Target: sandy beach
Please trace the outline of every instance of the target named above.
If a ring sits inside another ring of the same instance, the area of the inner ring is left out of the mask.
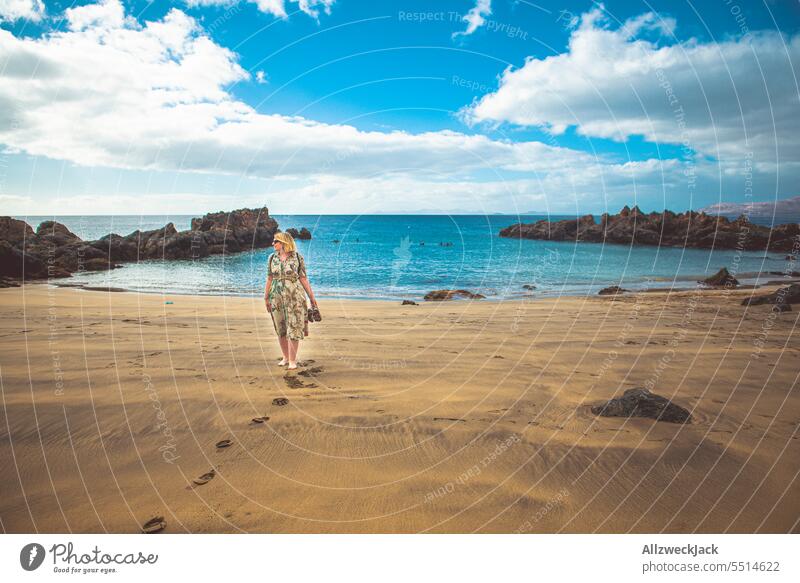
[[[399,302],[322,300],[323,317],[300,348],[304,366],[292,374],[277,366],[279,349],[262,299],[97,292],[37,285],[0,290],[0,376],[4,413],[0,429],[0,519],[3,532],[136,532],[152,516],[165,516],[168,533],[199,532],[325,533],[346,532],[604,532],[800,532],[800,439],[798,311],[776,314],[767,306],[741,307],[746,291],[658,292],[609,297],[437,302],[402,307]],[[647,386],[693,412],[693,423],[681,425],[645,419],[599,418],[589,408],[632,387]],[[217,474],[204,485],[191,481],[212,469]],[[214,447],[223,438],[233,441],[229,448]]]

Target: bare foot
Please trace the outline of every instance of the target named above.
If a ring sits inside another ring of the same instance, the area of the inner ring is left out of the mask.
[[[293,370],[298,368],[297,364],[296,362],[292,362],[290,361],[287,367],[288,370]]]
[[[278,362],[278,366],[285,366],[287,363],[286,359],[284,358]]]

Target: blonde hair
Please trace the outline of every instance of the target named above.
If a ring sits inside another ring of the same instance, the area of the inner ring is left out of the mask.
[[[296,244],[292,236],[285,232],[279,232],[274,235],[274,239],[282,243],[286,252],[296,252]]]

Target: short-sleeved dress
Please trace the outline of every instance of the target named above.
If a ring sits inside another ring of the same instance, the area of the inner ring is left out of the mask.
[[[307,308],[305,291],[300,283],[299,279],[307,276],[304,260],[300,254],[295,251],[288,254],[287,258],[283,262],[276,253],[270,255],[268,261],[268,274],[273,278],[268,294],[268,300],[270,304],[273,323],[278,336],[285,336],[292,340],[300,340],[308,335]]]

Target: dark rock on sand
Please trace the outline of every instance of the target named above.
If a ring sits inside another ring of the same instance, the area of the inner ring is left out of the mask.
[[[403,300],[401,304],[402,305],[418,305],[418,303],[412,300]]]
[[[29,280],[66,277],[77,271],[96,271],[118,268],[120,262],[159,259],[177,260],[202,258],[213,254],[232,253],[270,246],[278,226],[276,221],[270,217],[266,208],[213,213],[191,220],[191,230],[179,232],[171,222],[161,228],[147,231],[136,231],[128,235],[109,234],[95,241],[83,241],[62,224],[52,221],[41,222],[35,233],[27,223],[10,217],[0,217],[0,276]]]
[[[296,240],[311,240],[312,238],[311,232],[305,227],[302,227],[299,231],[294,228],[290,228],[285,231]]]
[[[427,301],[438,301],[451,300],[460,297],[470,299],[482,299],[486,296],[461,289],[463,290],[436,290],[426,293],[423,299]]]
[[[740,285],[738,280],[734,276],[730,274],[727,268],[723,267],[714,275],[700,282],[704,285],[710,287],[735,287]]]
[[[152,534],[157,533],[162,531],[166,528],[167,524],[163,516],[157,516],[152,518],[142,525],[142,532],[145,534]]]
[[[793,284],[787,287],[781,288],[772,293],[759,296],[753,296],[746,298],[742,301],[742,305],[785,304],[796,304],[800,303],[800,284]]]
[[[673,423],[686,423],[691,422],[691,415],[689,411],[675,404],[663,397],[652,393],[643,387],[625,390],[622,396],[610,400],[605,403],[591,408],[593,414],[605,417],[643,417]]]
[[[629,291],[615,285],[601,289],[598,293],[598,295],[615,295]]]
[[[800,225],[796,223],[781,225],[771,228],[752,224],[744,215],[732,221],[724,217],[709,215],[703,212],[674,213],[670,211],[644,213],[636,206],[632,209],[626,206],[616,215],[603,214],[598,224],[590,214],[573,220],[554,221],[544,220],[529,224],[519,223],[500,230],[501,237],[569,241],[684,247],[778,251],[789,251],[800,238]]]

